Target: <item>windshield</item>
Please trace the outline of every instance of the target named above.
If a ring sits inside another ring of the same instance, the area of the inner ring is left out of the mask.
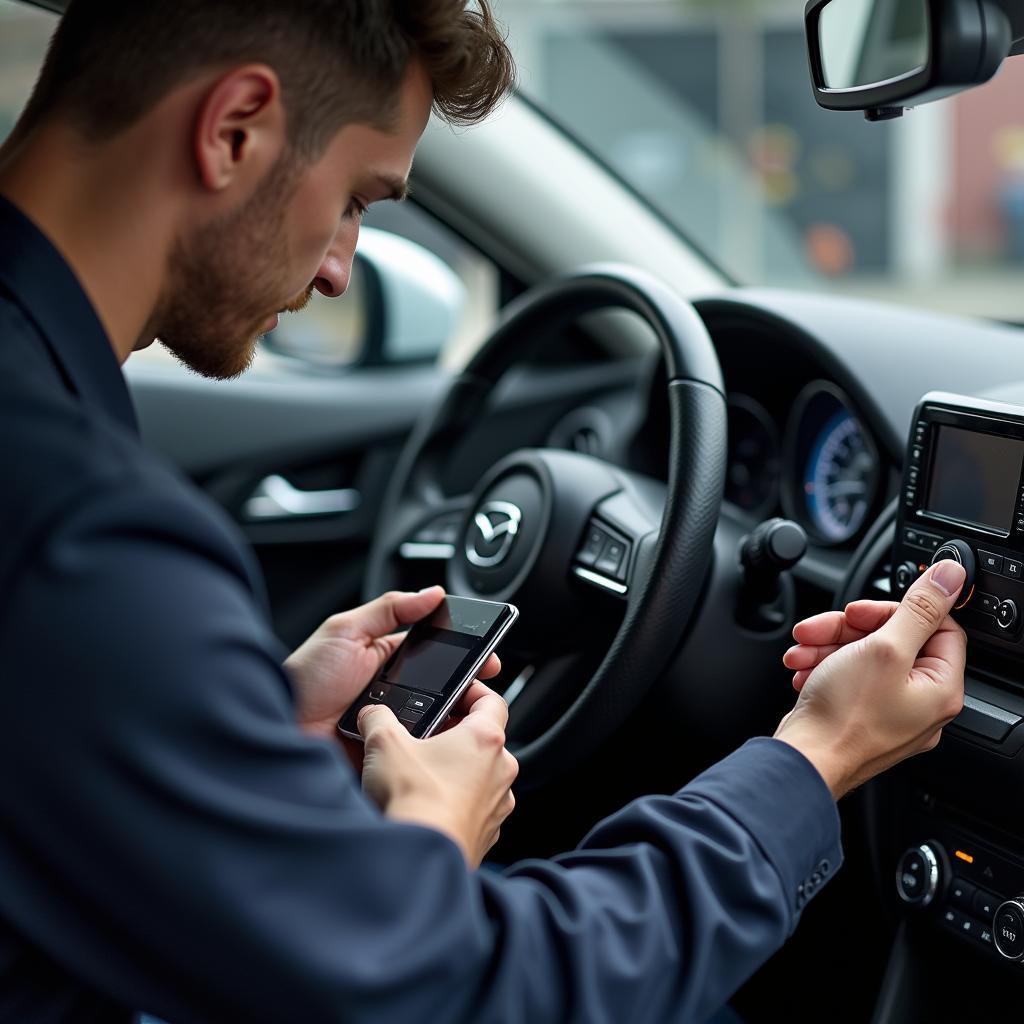
[[[803,0],[583,0],[498,0],[519,65],[524,92],[595,153],[734,280],[742,284],[813,287],[952,311],[1024,322],[1024,58],[1009,60],[989,85],[918,109],[896,121],[869,125],[860,114],[819,110],[811,94],[803,28]]]

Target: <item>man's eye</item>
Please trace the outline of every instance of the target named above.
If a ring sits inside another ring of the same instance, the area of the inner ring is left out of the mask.
[[[366,214],[368,207],[357,199],[353,198],[346,212],[346,216],[360,220]]]

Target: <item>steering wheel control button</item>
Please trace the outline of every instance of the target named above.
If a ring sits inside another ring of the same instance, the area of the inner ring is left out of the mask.
[[[407,710],[421,713],[424,713],[430,709],[434,703],[434,699],[432,698],[414,694],[407,701],[403,710]]]
[[[979,549],[978,554],[979,567],[984,570],[991,573],[998,574],[1002,572],[1004,560],[1002,556],[996,553]]]
[[[1005,557],[1003,567],[1003,575],[1008,578],[1018,580],[1024,578],[1024,563]]]
[[[598,526],[592,525],[588,529],[583,545],[576,557],[577,562],[588,567],[594,566],[600,557],[609,538],[605,531]]]
[[[923,844],[906,851],[900,859],[896,874],[897,891],[901,899],[911,906],[926,907],[933,901],[939,888],[940,878],[940,867],[939,856],[931,844]]]
[[[956,610],[962,609],[969,603],[973,595],[977,565],[976,559],[973,551],[967,543],[961,540],[952,540],[944,543],[937,549],[932,559],[932,565],[944,560],[952,560],[960,563],[966,571],[966,579],[962,589],[960,603],[955,606]]]
[[[595,564],[594,568],[598,571],[609,575],[617,579],[621,579],[623,566],[626,554],[626,545],[621,541],[610,538],[599,559]]]
[[[974,603],[974,608],[988,615],[995,616],[998,610],[1000,603],[1000,599],[993,595],[985,593],[980,593],[975,596]]]
[[[994,916],[993,929],[996,948],[1003,957],[1017,962],[1024,957],[1024,898],[1019,898],[1005,902],[998,907]]]
[[[1008,599],[1000,603],[996,612],[996,621],[998,626],[1004,631],[1008,631],[1017,625],[1019,619],[1019,615],[1016,603],[1012,600]]]

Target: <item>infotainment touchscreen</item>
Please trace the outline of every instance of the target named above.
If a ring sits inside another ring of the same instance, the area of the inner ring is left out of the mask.
[[[925,506],[927,512],[960,522],[982,526],[1008,535],[1013,521],[1017,490],[1024,458],[1024,441],[942,425],[938,427],[928,491]]]

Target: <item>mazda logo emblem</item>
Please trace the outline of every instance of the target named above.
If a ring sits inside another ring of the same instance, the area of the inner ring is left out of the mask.
[[[508,502],[492,501],[482,506],[475,515],[472,526],[466,540],[466,557],[474,565],[481,568],[491,568],[501,565],[508,557],[517,536],[522,519],[522,512],[518,506]]]

